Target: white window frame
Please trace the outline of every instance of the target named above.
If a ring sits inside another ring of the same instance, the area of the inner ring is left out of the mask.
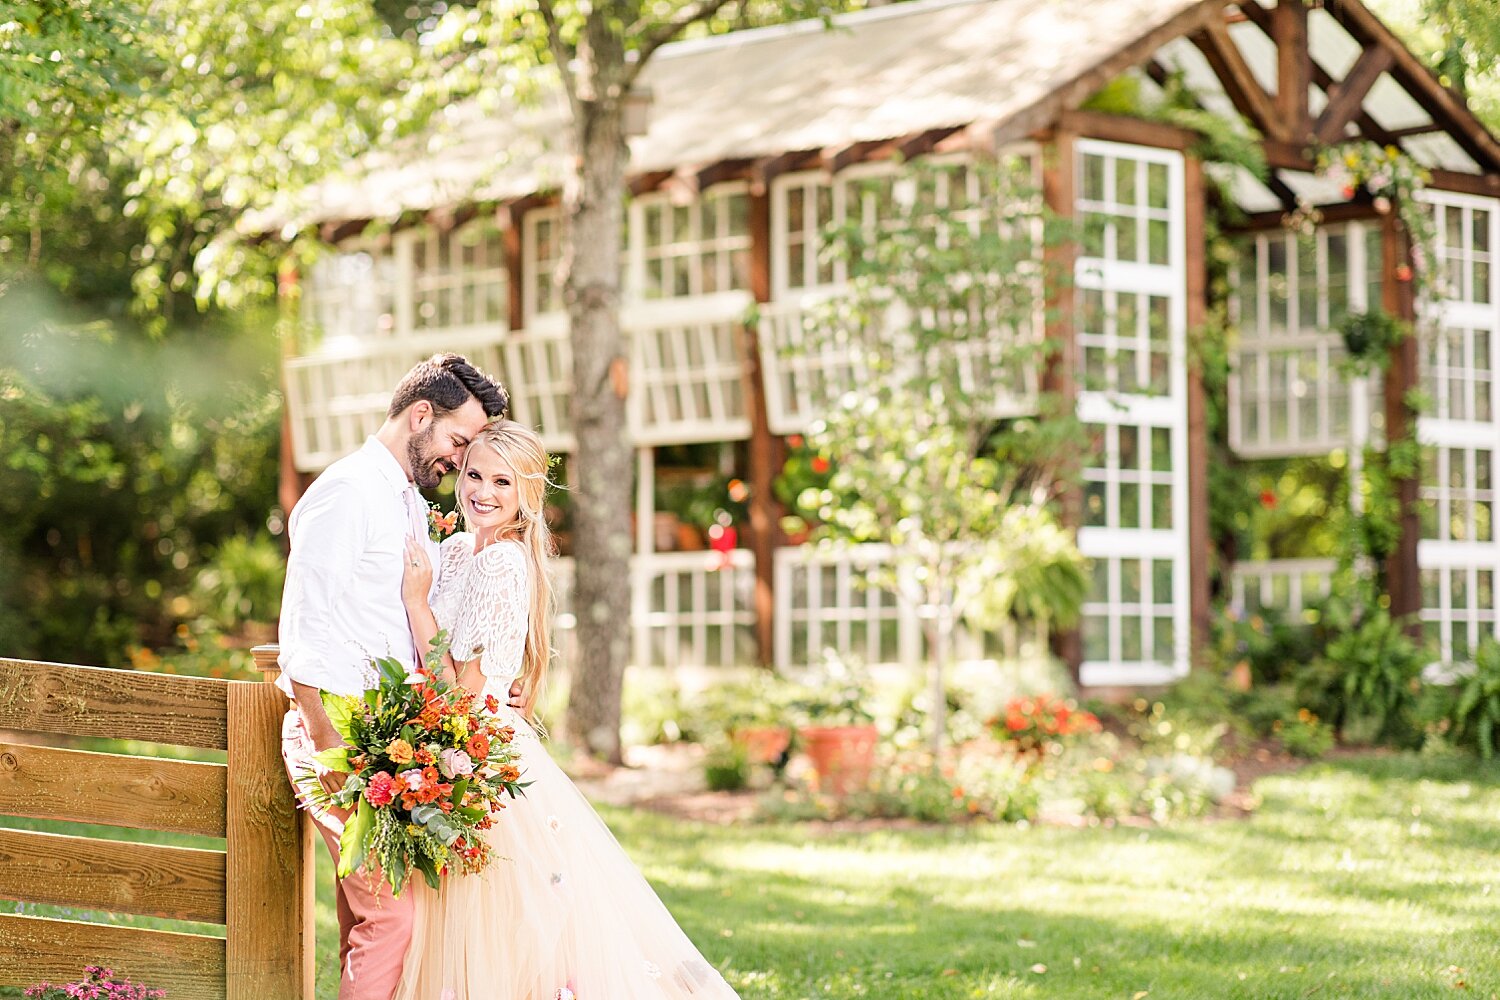
[[[1438,574],[1437,606],[1423,606],[1422,619],[1438,631],[1440,657],[1446,664],[1454,661],[1452,630],[1460,624],[1466,631],[1471,652],[1483,631],[1500,637],[1500,596],[1494,584],[1500,583],[1500,526],[1495,523],[1500,497],[1500,405],[1495,374],[1500,362],[1500,271],[1493,261],[1500,238],[1500,200],[1429,189],[1420,192],[1421,199],[1435,208],[1438,261],[1450,260],[1454,252],[1447,247],[1443,214],[1455,210],[1462,212],[1464,246],[1456,249],[1458,258],[1466,263],[1457,288],[1439,282],[1438,301],[1423,305],[1419,334],[1428,340],[1421,355],[1447,361],[1445,346],[1432,344],[1430,338],[1445,338],[1447,330],[1486,330],[1489,335],[1489,383],[1465,374],[1466,365],[1447,365],[1432,377],[1451,378],[1455,372],[1464,380],[1464,412],[1456,414],[1445,404],[1417,420],[1417,436],[1426,454],[1436,457],[1435,468],[1425,462],[1419,496],[1423,502],[1437,501],[1438,537],[1418,540],[1418,566],[1427,577]],[[1473,287],[1472,217],[1475,210],[1489,213],[1487,230],[1489,278],[1484,302]],[[1452,538],[1449,520],[1454,499],[1470,503],[1465,538]],[[1474,539],[1473,502],[1490,504],[1489,539]],[[1475,479],[1479,454],[1489,454],[1489,487],[1481,491]],[[1477,582],[1481,573],[1490,575],[1491,605],[1477,606]],[[1483,387],[1491,394],[1488,419],[1476,419],[1475,396]],[[1468,584],[1464,607],[1455,607],[1452,583],[1456,573]],[[1455,455],[1464,462],[1459,487],[1452,485],[1452,462]],[[1420,373],[1424,385],[1433,385],[1426,371]],[[1472,347],[1472,333],[1465,333],[1465,347]],[[1431,597],[1431,585],[1423,589]]]
[[[1355,222],[1319,227],[1315,236],[1317,317],[1312,329],[1301,326],[1302,244],[1296,234],[1278,230],[1255,234],[1235,273],[1236,294],[1232,299],[1232,318],[1240,330],[1229,381],[1229,427],[1231,447],[1238,454],[1250,458],[1320,455],[1336,449],[1361,447],[1370,434],[1371,406],[1379,385],[1375,377],[1352,379],[1339,369],[1346,352],[1341,337],[1333,331],[1328,296],[1330,237],[1341,234],[1346,238],[1348,312],[1364,312],[1370,308],[1371,266],[1378,274],[1381,264],[1368,261],[1368,236],[1379,231],[1372,223]],[[1274,325],[1271,316],[1270,246],[1279,243],[1287,255],[1285,315]],[[1245,280],[1254,281],[1255,317],[1245,317],[1240,304]],[[1309,422],[1301,406],[1292,403],[1311,396],[1315,405]]]
[[[401,264],[402,283],[409,299],[409,321],[405,326],[415,338],[486,331],[504,333],[509,327],[509,276],[501,229],[494,218],[480,217],[450,229],[422,226],[399,232],[394,239],[398,260]],[[487,249],[483,268],[471,269],[458,266],[460,242],[469,232],[487,227],[494,231],[494,240],[481,244],[495,250],[493,261]],[[471,321],[454,321],[455,316],[467,320],[481,288],[499,286],[498,314]],[[424,298],[447,295],[450,323],[422,325],[420,321],[421,303]],[[445,243],[449,268],[441,271],[430,269],[425,275],[419,272],[417,266],[418,247],[424,248],[429,261],[441,260]]]
[[[1083,609],[1087,620],[1105,621],[1108,629],[1108,658],[1083,659],[1080,678],[1085,685],[1133,685],[1171,682],[1187,673],[1190,655],[1186,328],[1186,235],[1184,227],[1185,169],[1181,152],[1084,138],[1075,145],[1075,176],[1082,177],[1086,156],[1105,156],[1107,165],[1120,158],[1167,166],[1167,207],[1138,211],[1137,218],[1163,218],[1167,223],[1167,264],[1079,256],[1075,265],[1075,289],[1155,294],[1168,299],[1170,359],[1167,393],[1153,396],[1083,389],[1078,396],[1078,415],[1086,424],[1167,428],[1171,436],[1171,529],[1084,526],[1077,534],[1081,553],[1104,564],[1105,595],[1093,594]],[[1124,602],[1121,560],[1164,561],[1172,565],[1171,594],[1155,594],[1153,573],[1150,600]],[[1140,621],[1143,653],[1153,647],[1155,619],[1170,617],[1173,623],[1170,655],[1128,660],[1122,656],[1123,621],[1128,615]],[[1099,201],[1086,200],[1080,188],[1075,205],[1079,219],[1098,206],[1115,214],[1111,182],[1109,198]],[[1105,495],[1118,495],[1118,470],[1105,469],[1105,481],[1115,480]],[[1144,168],[1138,168],[1137,189],[1143,199],[1149,197]],[[1142,461],[1149,463],[1150,432],[1143,435]],[[1144,516],[1150,517],[1149,490],[1142,498]],[[1105,252],[1113,246],[1112,230],[1106,230]],[[1137,247],[1147,243],[1143,233]]]
[[[555,278],[559,257],[539,258],[539,228],[544,225],[554,227],[553,247],[560,251],[562,244],[560,230],[564,223],[562,207],[556,204],[533,208],[524,213],[522,223],[523,260],[522,269],[524,283],[523,296],[523,316],[528,330],[539,317],[563,314],[565,308],[562,297],[562,288]],[[538,293],[543,281],[550,287],[548,303],[540,302]]]
[[[749,255],[751,251],[751,235],[749,229],[749,184],[737,181],[713,185],[691,201],[683,202],[666,192],[657,191],[632,199],[628,211],[628,298],[642,302],[659,302],[749,289]],[[675,208],[687,208],[689,231],[686,238],[672,230],[672,241],[657,248],[676,251],[660,254],[663,260],[670,259],[679,267],[689,261],[689,291],[684,294],[665,294],[648,297],[646,275],[653,248],[646,246],[647,214],[655,209],[663,211],[663,233],[672,227]],[[731,203],[735,196],[746,199],[746,228],[743,234],[728,233],[732,218]],[[706,203],[713,203],[719,235],[711,240],[701,232],[703,210]],[[707,290],[703,287],[704,259],[713,253],[715,261],[715,288]],[[746,269],[743,283],[735,284],[733,257],[737,252],[746,255]]]

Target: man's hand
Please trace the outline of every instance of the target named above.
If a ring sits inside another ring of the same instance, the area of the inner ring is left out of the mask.
[[[521,680],[517,679],[511,686],[509,690],[509,697],[508,706],[518,710],[524,711],[525,707],[522,698],[522,693],[523,689]]]
[[[314,753],[345,745],[341,736],[334,727],[323,706],[319,689],[293,681],[293,695],[301,715],[303,725],[313,746]],[[312,764],[321,786],[331,795],[342,788],[348,777],[346,773],[329,770],[314,762]]]

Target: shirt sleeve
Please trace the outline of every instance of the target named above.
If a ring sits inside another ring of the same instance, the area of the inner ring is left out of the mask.
[[[487,677],[506,678],[519,675],[529,626],[530,583],[525,551],[517,543],[502,542],[491,546],[479,554],[471,571],[469,593],[463,612],[464,627],[460,629],[466,648],[452,650],[455,659],[465,661],[480,657],[481,672]]]
[[[290,695],[292,682],[340,693],[359,693],[348,690],[349,670],[339,668],[350,656],[334,640],[334,607],[353,592],[367,528],[366,500],[353,480],[336,480],[305,495],[294,510],[292,547],[288,562],[279,627],[281,677],[277,685]]]

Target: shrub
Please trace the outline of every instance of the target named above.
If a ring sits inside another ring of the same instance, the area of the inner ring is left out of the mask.
[[[747,787],[749,775],[749,757],[744,745],[734,740],[728,740],[710,751],[704,760],[704,773],[708,788],[713,791],[737,791]]]
[[[1134,714],[1127,726],[1129,734],[1140,743],[1143,751],[1149,755],[1183,754],[1195,757],[1210,757],[1218,748],[1229,727],[1225,720],[1208,722],[1178,708],[1170,708],[1166,701],[1138,699],[1133,704]]]
[[[1009,700],[1001,714],[989,721],[998,739],[1009,742],[1024,753],[1056,753],[1086,735],[1099,732],[1101,728],[1098,718],[1092,713],[1079,709],[1075,701],[1048,694],[1033,695]]]
[[[1331,749],[1334,743],[1334,735],[1332,727],[1321,721],[1317,715],[1305,708],[1300,708],[1292,718],[1277,721],[1276,734],[1285,750],[1294,756],[1311,759],[1321,757]]]
[[[1460,685],[1452,710],[1452,738],[1457,744],[1474,747],[1486,761],[1496,755],[1496,731],[1500,724],[1500,641],[1487,637],[1475,652],[1473,670]]]
[[[875,721],[870,706],[874,697],[869,680],[862,670],[844,662],[831,650],[825,650],[822,668],[788,698],[787,704],[789,721],[798,726],[827,726],[831,727],[865,725]]]
[[[1279,609],[1267,608],[1246,616],[1227,614],[1215,618],[1214,649],[1227,666],[1243,661],[1249,664],[1254,681],[1259,684],[1275,683],[1285,679],[1290,668],[1312,661],[1320,653],[1318,631],[1305,624],[1287,620]]]
[[[233,535],[216,548],[207,563],[199,572],[194,585],[194,597],[201,611],[221,629],[232,630],[245,621],[274,622],[278,618],[285,575],[285,562],[280,543],[265,533],[253,535]]]
[[[1353,721],[1370,721],[1375,739],[1382,742],[1400,734],[1403,727],[1411,728],[1411,714],[1420,686],[1420,674],[1429,657],[1423,647],[1411,639],[1385,609],[1377,608],[1365,613],[1354,626],[1346,629],[1328,642],[1324,656],[1298,679],[1298,692],[1305,704],[1333,722],[1337,732],[1343,736]]]

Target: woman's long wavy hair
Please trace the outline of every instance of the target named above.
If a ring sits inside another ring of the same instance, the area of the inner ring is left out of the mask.
[[[550,634],[553,605],[553,592],[547,561],[556,554],[555,544],[544,516],[547,488],[553,485],[548,477],[549,457],[539,436],[530,428],[511,420],[499,420],[489,424],[473,439],[465,453],[464,468],[468,466],[468,455],[476,447],[489,447],[510,467],[516,478],[518,508],[514,522],[493,530],[489,543],[505,540],[519,540],[527,557],[530,581],[530,603],[528,629],[522,660],[522,700],[528,721],[533,721],[551,658]]]

